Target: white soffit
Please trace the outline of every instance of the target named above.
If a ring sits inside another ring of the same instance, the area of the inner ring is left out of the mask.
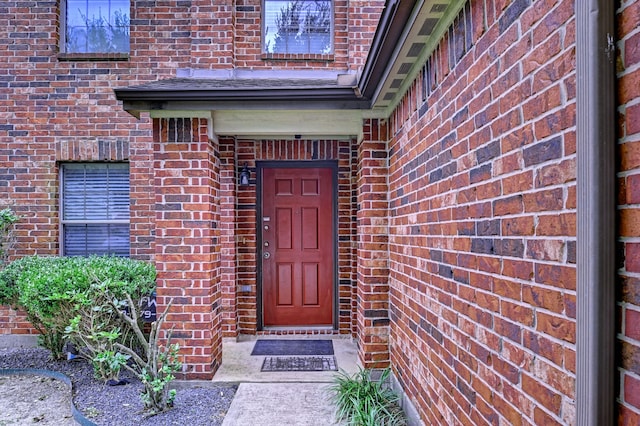
[[[298,135],[303,138],[307,137],[336,138],[355,137],[360,139],[363,125],[363,111],[357,110],[218,110],[212,112],[213,122],[213,132],[217,135],[258,137],[274,137],[283,138]]]
[[[424,0],[417,5],[406,28],[386,71],[385,76],[374,98],[373,111],[384,111],[381,115],[389,115],[400,101],[420,71],[429,56],[434,50],[449,26],[464,4],[464,0]]]

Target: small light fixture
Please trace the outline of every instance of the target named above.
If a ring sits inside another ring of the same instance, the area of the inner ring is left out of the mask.
[[[249,171],[247,163],[245,163],[243,168],[240,173],[239,177],[240,185],[244,186],[249,185],[250,177],[250,171]]]

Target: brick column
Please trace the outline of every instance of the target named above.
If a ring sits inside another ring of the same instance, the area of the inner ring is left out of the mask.
[[[389,289],[388,226],[387,163],[386,122],[368,119],[365,123],[364,139],[358,147],[358,176],[357,185],[358,189],[357,230],[358,236],[357,259],[357,336],[360,360],[365,368],[383,368],[389,365]]]
[[[207,139],[207,119],[189,118],[154,119],[154,154],[156,213],[156,236],[155,257],[158,274],[157,300],[159,312],[173,299],[173,303],[164,330],[173,329],[174,341],[180,344],[185,378],[194,379],[211,379],[221,362],[221,340],[220,239],[218,226],[219,222],[219,162],[216,156],[217,144]]]
[[[222,304],[221,309],[222,332],[224,337],[234,337],[238,336],[237,317],[236,284],[237,279],[236,272],[236,234],[235,230],[236,224],[236,192],[237,174],[235,156],[235,138],[220,139],[219,149],[220,153],[220,221],[221,267],[220,271],[221,281]]]

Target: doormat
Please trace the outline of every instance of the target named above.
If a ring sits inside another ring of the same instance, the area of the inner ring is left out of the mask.
[[[292,357],[266,356],[262,365],[261,372],[268,372],[293,371],[337,371],[337,365],[335,356],[311,357]]]
[[[252,351],[251,355],[266,356],[281,356],[304,355],[312,355],[316,356],[327,355],[334,355],[333,343],[332,340],[311,340],[307,339],[293,340],[281,340],[267,339],[265,340],[257,340]]]

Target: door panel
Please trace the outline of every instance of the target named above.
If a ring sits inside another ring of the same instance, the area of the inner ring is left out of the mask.
[[[334,279],[335,272],[334,257],[334,217],[333,170],[329,168],[263,168],[262,173],[262,215],[260,227],[262,234],[262,266],[263,322],[265,326],[333,325]]]

